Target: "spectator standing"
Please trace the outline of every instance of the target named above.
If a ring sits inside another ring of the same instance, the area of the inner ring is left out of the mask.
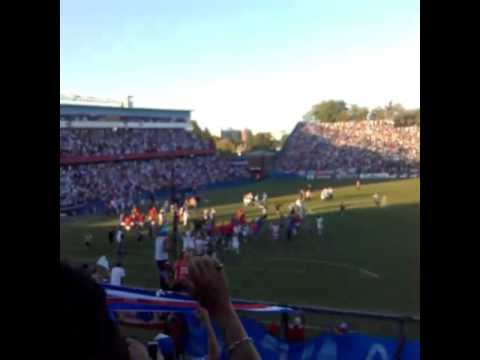
[[[116,249],[117,257],[121,258],[125,253],[123,244],[124,242],[124,233],[121,227],[118,227],[116,231],[115,236]]]
[[[155,239],[154,248],[154,258],[159,272],[160,286],[161,289],[167,289],[167,284],[166,264],[168,261],[169,256],[167,251],[168,249],[168,240],[166,228],[162,227],[158,233]]]
[[[305,328],[301,318],[298,316],[296,316],[293,321],[293,323],[289,325],[287,333],[287,340],[290,342],[300,342],[305,340]]]
[[[123,282],[123,279],[126,275],[125,269],[120,261],[116,263],[116,265],[111,269],[110,280],[110,284],[113,285],[117,286],[121,286]]]

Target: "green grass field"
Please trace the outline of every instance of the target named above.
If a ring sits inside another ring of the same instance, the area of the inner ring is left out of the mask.
[[[286,205],[295,201],[299,189],[311,183],[315,190],[314,199],[306,203],[309,210],[306,223],[313,222],[315,214],[324,214],[324,238],[320,240],[305,229],[289,243],[284,236],[279,242],[271,242],[269,229],[265,226],[261,233],[241,247],[240,258],[225,253],[221,259],[225,264],[233,296],[238,298],[279,302],[285,304],[312,305],[361,310],[377,311],[419,315],[420,207],[420,183],[418,179],[401,180],[363,184],[360,190],[356,190],[352,182],[335,182],[296,180],[287,181],[267,180],[254,184],[207,192],[207,207],[216,207],[218,222],[228,221],[235,210],[242,206],[242,195],[248,191],[259,192],[266,191],[269,195],[269,218],[273,218],[273,206],[278,203]],[[106,217],[86,217],[61,223],[61,258],[76,263],[94,263],[102,254],[114,261],[114,246],[108,243],[107,232],[116,224],[117,219]],[[153,243],[149,240],[138,244],[132,235],[126,237],[126,249],[128,253],[124,261],[127,274],[125,281],[127,285],[153,288],[157,286],[158,276],[153,257]],[[330,201],[320,201],[319,189],[327,184],[335,189],[334,199]],[[387,206],[380,208],[375,208],[372,197],[375,192],[387,195]],[[86,233],[93,234],[93,246],[89,249],[82,243]],[[252,219],[260,214],[260,210],[251,208],[247,212],[247,218]],[[347,209],[345,216],[339,216],[338,211],[341,200],[345,202]],[[378,327],[366,327],[374,332],[391,333]],[[193,213],[194,217],[201,215],[202,207]],[[322,324],[320,320],[312,322]]]

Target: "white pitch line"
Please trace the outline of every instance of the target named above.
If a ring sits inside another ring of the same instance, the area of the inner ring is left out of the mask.
[[[287,273],[304,274],[305,272],[305,270],[297,270],[279,269],[269,269],[261,267],[250,266],[248,267],[250,270],[261,271],[279,273]]]
[[[332,262],[328,261],[320,260],[305,260],[289,258],[272,258],[274,259],[270,259],[270,261],[286,261],[302,263],[311,263],[322,264],[339,267],[345,268],[356,271],[360,272],[370,277],[375,278],[380,278],[380,275],[360,267],[354,266],[349,264]]]

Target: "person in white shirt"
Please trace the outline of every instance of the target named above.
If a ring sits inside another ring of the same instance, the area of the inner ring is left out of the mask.
[[[303,206],[302,204],[302,200],[299,198],[297,198],[296,202],[295,200],[295,205],[297,208],[301,208]]]
[[[246,243],[248,239],[249,232],[249,228],[248,224],[245,224],[242,228],[242,239],[244,243]]]
[[[118,227],[115,233],[115,235],[116,251],[118,256],[122,256],[124,253],[123,246],[124,234],[121,228],[122,227]]]
[[[279,239],[279,235],[280,227],[278,223],[273,223],[271,226],[272,235],[272,239],[274,240],[278,240]]]
[[[211,208],[209,214],[209,218],[211,221],[215,221],[216,211],[214,208]]]
[[[237,255],[239,255],[239,251],[240,245],[239,238],[238,234],[234,234],[232,237],[232,248],[233,252]]]
[[[191,231],[187,231],[185,234],[185,236],[183,238],[183,250],[186,251],[192,251],[195,249],[195,245],[194,240],[192,236]]]
[[[236,225],[233,227],[233,231],[234,235],[238,235],[237,236],[241,233],[242,229],[240,225]]]
[[[386,195],[382,195],[381,200],[380,206],[383,207],[385,207],[387,204],[387,197]]]
[[[319,236],[322,236],[323,230],[323,218],[321,217],[317,217],[316,219],[316,223],[317,231]]]
[[[188,209],[186,206],[183,211],[182,218],[183,222],[183,226],[187,226],[188,222],[189,215],[188,210]]]
[[[266,206],[262,205],[260,205],[260,207],[262,215],[263,216],[267,215],[267,210]]]
[[[165,266],[168,261],[169,256],[167,250],[167,233],[165,229],[161,228],[155,240],[154,258],[157,265],[159,271],[160,281],[160,288],[164,289],[167,287],[166,276],[167,278],[166,270],[166,266]]]
[[[305,193],[305,198],[306,200],[310,200],[311,198],[311,190],[309,189],[307,189]]]
[[[197,236],[194,240],[195,250],[195,254],[198,256],[202,256],[205,252],[205,241],[199,236]]]
[[[160,210],[158,214],[158,222],[159,226],[162,226],[164,223],[165,216],[165,212],[163,208],[161,209]]]
[[[322,189],[320,194],[321,200],[325,200],[326,198],[326,189]]]
[[[243,199],[244,207],[246,207],[250,205],[252,201],[253,197],[253,194],[252,193],[248,193],[244,195]]]
[[[262,202],[265,206],[266,205],[268,196],[266,192],[263,192],[262,198]]]
[[[111,285],[120,286],[122,285],[123,279],[126,275],[126,273],[123,267],[121,262],[117,262],[115,266],[113,267],[111,271],[110,282]]]

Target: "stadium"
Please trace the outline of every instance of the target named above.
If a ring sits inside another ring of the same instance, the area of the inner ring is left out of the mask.
[[[420,181],[421,174],[420,53],[420,8],[418,0],[375,2],[344,0],[330,2],[309,0],[287,1],[86,1],[60,0],[59,196],[61,297],[60,306],[60,358],[78,360],[418,360],[427,348],[420,340]]]
[[[135,108],[130,98],[127,107],[98,104],[60,104],[60,174],[61,258],[78,267],[84,266],[108,283],[115,263],[119,260],[126,273],[121,287],[106,288],[112,292],[125,291],[122,298],[129,306],[115,308],[119,323],[130,333],[145,341],[151,340],[163,327],[164,315],[178,312],[168,306],[149,311],[131,306],[137,290],[148,291],[153,303],[162,285],[154,258],[155,239],[162,234],[171,242],[168,258],[173,264],[187,250],[188,254],[213,256],[225,266],[231,293],[247,330],[264,332],[263,338],[254,340],[263,359],[288,354],[288,358],[296,358],[295,352],[324,354],[327,339],[340,352],[341,342],[337,324],[348,324],[349,334],[362,333],[391,355],[400,351],[406,360],[418,356],[419,316],[419,130],[417,126],[397,128],[388,120],[323,125],[305,121],[299,122],[287,139],[282,149],[275,154],[270,169],[261,169],[262,178],[253,175],[248,162],[236,155],[228,157],[218,153],[213,142],[203,140],[192,132],[191,111]],[[299,316],[303,319],[301,342],[288,337],[290,323]],[[201,356],[203,351],[174,343],[178,356]],[[242,304],[265,306],[265,312],[243,310]],[[121,249],[114,238],[117,231],[122,232]],[[323,189],[331,189],[331,196],[321,197]],[[261,342],[268,338],[272,343],[269,347]]]

